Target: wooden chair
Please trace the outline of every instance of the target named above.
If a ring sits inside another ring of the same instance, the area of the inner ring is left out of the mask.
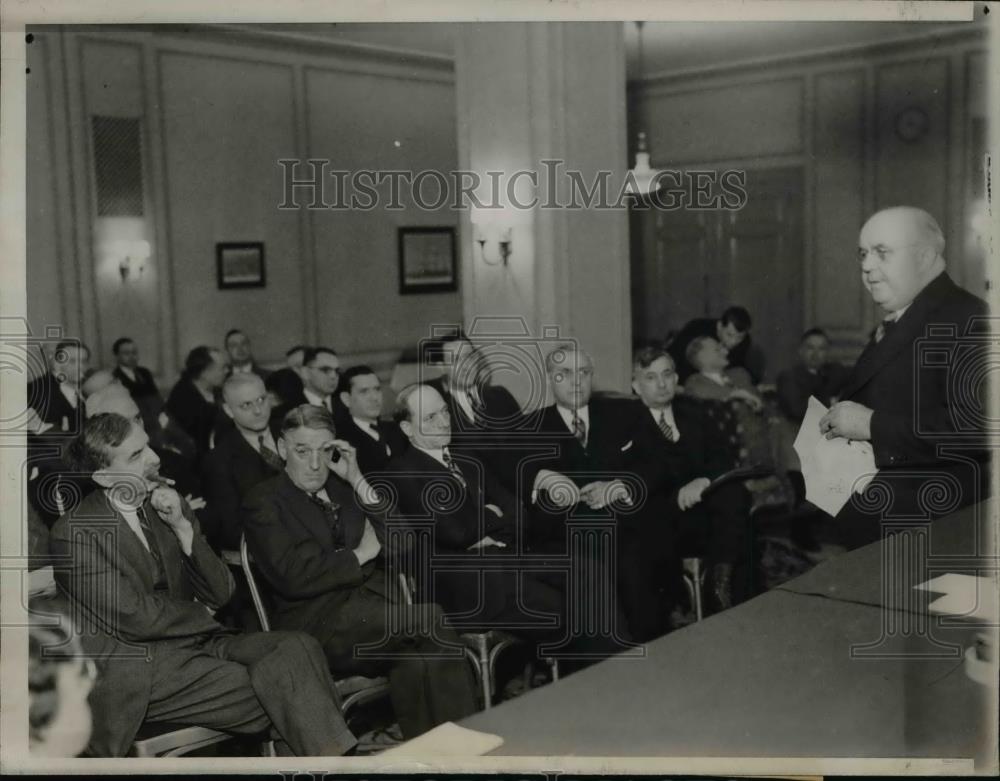
[[[128,753],[129,757],[172,757],[186,755],[202,748],[228,740],[234,737],[230,734],[203,727],[174,725],[167,723],[154,723],[146,722],[141,727]]]

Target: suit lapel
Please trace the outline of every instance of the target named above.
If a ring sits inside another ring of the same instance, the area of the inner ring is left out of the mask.
[[[117,521],[117,555],[121,563],[127,562],[141,579],[146,591],[152,592],[155,585],[155,562],[150,552],[132,529],[124,517],[111,502],[103,490],[99,492],[107,510]],[[150,519],[150,526],[155,530],[157,526],[165,526],[156,515],[155,519],[147,515]],[[147,498],[144,506],[148,513],[155,513]],[[163,557],[163,546],[160,546],[161,558]],[[156,539],[152,542],[159,545],[160,540]],[[172,585],[168,572],[168,585]],[[168,569],[164,561],[164,569]]]
[[[940,303],[941,293],[952,282],[945,271],[940,276],[927,285],[915,299],[896,325],[884,337],[880,342],[870,341],[859,358],[841,394],[843,398],[849,398],[864,386],[880,370],[891,362],[901,351],[913,349],[914,339],[919,337],[930,316]]]

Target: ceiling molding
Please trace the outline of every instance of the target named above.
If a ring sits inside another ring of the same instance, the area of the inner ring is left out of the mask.
[[[630,87],[649,88],[685,80],[730,75],[734,72],[787,66],[812,64],[859,56],[868,57],[893,54],[923,43],[935,48],[943,44],[955,44],[974,41],[988,42],[988,28],[981,25],[958,25],[946,27],[935,27],[933,31],[898,37],[882,41],[824,47],[797,52],[720,63],[713,65],[659,71],[640,78],[629,78]]]
[[[359,59],[390,61],[397,64],[401,62],[444,70],[454,70],[454,56],[383,45],[336,39],[330,37],[306,33],[281,31],[270,28],[261,29],[258,25],[226,24],[191,26],[186,32],[204,34],[229,42],[243,42],[269,45],[284,49],[293,48],[300,51],[304,49]]]

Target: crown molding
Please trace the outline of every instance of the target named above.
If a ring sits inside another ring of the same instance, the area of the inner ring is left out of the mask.
[[[659,71],[640,78],[629,78],[629,88],[646,89],[688,80],[724,76],[755,70],[801,65],[810,65],[861,56],[868,57],[894,54],[921,44],[936,48],[943,44],[950,45],[972,42],[988,43],[988,28],[984,25],[963,25],[935,26],[932,31],[880,41],[818,48],[792,53],[740,60],[705,66]]]

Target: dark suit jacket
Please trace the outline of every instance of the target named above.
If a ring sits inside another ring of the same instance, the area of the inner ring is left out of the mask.
[[[349,631],[352,616],[343,610],[353,591],[362,587],[385,594],[385,575],[377,566],[377,559],[361,566],[353,551],[361,541],[366,514],[374,526],[380,520],[360,507],[350,486],[332,474],[325,487],[332,502],[341,506],[339,518],[345,544],[339,545],[325,513],[284,472],[253,487],[243,503],[243,524],[249,548],[265,581],[264,585],[272,600],[272,619],[277,628],[304,630],[325,642],[329,632]]]
[[[270,374],[265,381],[265,385],[268,390],[273,392],[279,397],[279,406],[284,406],[292,403],[299,399],[303,400],[299,403],[305,403],[302,379],[291,367],[285,367]]]
[[[203,471],[207,515],[206,532],[211,543],[218,549],[238,550],[243,527],[242,516],[242,503],[253,487],[279,474],[279,470],[271,467],[234,426],[220,436],[211,451],[204,458]]]
[[[49,371],[46,374],[29,382],[27,388],[27,405],[35,410],[43,421],[53,426],[45,435],[56,436],[60,434],[72,435],[78,432],[85,415],[82,397],[79,401],[78,406],[75,410],[60,390],[59,382]]]
[[[409,447],[409,442],[395,422],[380,420],[375,424],[381,438],[376,440],[360,428],[352,417],[348,416],[337,427],[337,435],[355,447],[359,466],[363,474],[367,475],[384,471],[391,458],[401,453]]]
[[[464,487],[449,469],[423,450],[412,446],[389,461],[390,478],[396,490],[397,504],[390,512],[390,520],[400,520],[408,525],[431,523],[433,537],[432,552],[448,555],[453,565],[465,561],[468,566],[461,570],[433,571],[433,583],[418,583],[426,601],[438,602],[450,613],[476,612],[483,619],[495,618],[506,605],[503,577],[488,577],[482,596],[479,586],[483,556],[499,552],[503,554],[516,552],[515,545],[517,510],[514,498],[477,460],[450,451],[465,480]],[[509,548],[471,551],[469,547],[487,536],[507,544]],[[488,503],[500,508],[502,516],[487,508]]]
[[[815,374],[811,372],[800,362],[793,367],[783,372],[777,377],[777,397],[779,407],[786,418],[795,423],[801,423],[807,410],[809,397],[814,396],[826,406],[830,406],[831,398],[838,395],[841,388],[847,378],[847,369],[838,363],[826,363]]]
[[[208,611],[223,606],[233,594],[234,581],[226,565],[218,559],[202,535],[196,518],[185,504],[184,511],[195,527],[192,555],[185,557],[173,532],[159,517],[147,500],[146,507],[166,575],[167,590],[154,590],[154,559],[109,501],[100,489],[86,497],[75,512],[63,516],[53,527],[50,542],[57,582],[75,604],[82,625],[78,627],[85,653],[96,657],[99,675],[89,700],[95,716],[90,752],[100,756],[124,756],[144,718],[158,656],[191,652],[181,649],[203,637],[228,631]]]
[[[182,377],[173,387],[165,405],[165,409],[181,428],[194,440],[199,461],[208,452],[210,439],[219,422],[221,410],[217,404],[206,401],[191,380]]]
[[[937,470],[958,479],[961,493],[957,506],[965,506],[977,499],[974,489],[978,478],[973,467],[938,454],[939,445],[960,444],[981,448],[972,454],[985,461],[987,455],[981,410],[986,398],[976,399],[976,369],[986,367],[988,337],[980,320],[979,343],[975,344],[974,318],[988,315],[986,303],[961,288],[944,272],[929,283],[917,296],[899,320],[880,342],[870,341],[853,368],[840,397],[872,408],[871,439],[880,480],[890,482],[895,510],[933,517],[942,514],[929,507],[916,507],[918,489]],[[923,479],[905,476],[906,470],[923,470]],[[968,382],[957,382],[958,372],[964,372]],[[853,507],[850,501],[841,514]],[[927,337],[928,327],[935,331]],[[944,502],[953,510],[954,503]]]
[[[526,455],[530,455],[531,431],[537,427],[537,415],[526,417],[511,393],[504,386],[488,385],[478,389],[478,399],[471,400],[477,416],[470,419],[455,397],[447,390],[444,377],[438,377],[428,383],[440,393],[446,402],[451,416],[452,438],[451,447],[453,451],[477,459],[511,491],[515,491],[517,467]]]
[[[116,366],[113,371],[114,375],[129,392],[140,409],[147,431],[154,431],[157,426],[157,418],[163,405],[163,400],[150,371],[146,367],[138,366],[133,370],[135,377],[135,382],[127,376],[120,366]]]

